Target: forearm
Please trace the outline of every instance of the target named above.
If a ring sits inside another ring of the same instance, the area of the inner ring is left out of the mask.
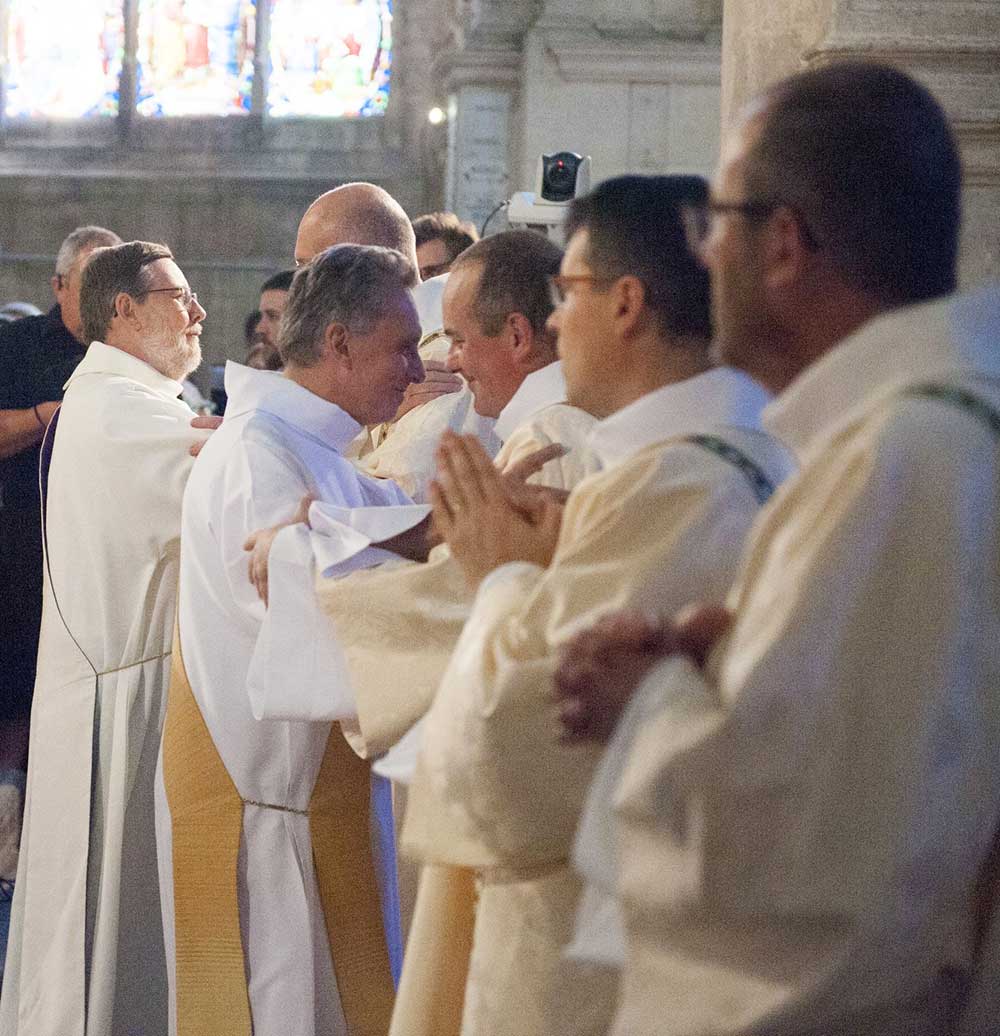
[[[41,440],[46,426],[36,415],[35,408],[0,410],[0,459],[13,456],[35,445]]]
[[[397,554],[406,559],[421,562],[426,561],[430,551],[441,540],[433,533],[431,516],[429,515],[420,522],[409,529],[395,536],[373,545]]]

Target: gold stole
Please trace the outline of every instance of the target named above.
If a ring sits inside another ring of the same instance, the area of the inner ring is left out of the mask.
[[[177,1029],[179,1036],[251,1036],[252,1028],[237,897],[237,863],[244,803],[218,753],[193,694],[181,657],[179,633],[175,630],[170,689],[163,738],[163,771],[172,824],[176,963]],[[352,751],[336,727],[331,732],[308,811],[318,885],[341,1002],[351,1036],[385,1036],[390,1023],[394,994],[372,852],[370,817],[370,766]]]
[[[388,1036],[459,1036],[473,942],[476,908],[475,872],[471,869],[449,865],[427,864],[422,869],[411,931],[409,936],[397,1003]]]

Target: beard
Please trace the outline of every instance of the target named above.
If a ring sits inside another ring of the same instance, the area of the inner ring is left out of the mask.
[[[176,381],[182,381],[199,366],[202,357],[199,338],[190,338],[184,337],[181,341],[168,342],[148,342],[146,348],[147,362],[166,377]]]

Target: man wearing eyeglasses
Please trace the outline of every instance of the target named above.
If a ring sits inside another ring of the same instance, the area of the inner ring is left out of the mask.
[[[183,378],[199,364],[203,310],[166,246],[139,241],[95,250],[83,271],[80,299],[83,338],[92,344],[68,381],[62,406],[48,430],[42,456],[42,494],[45,549],[44,606],[33,711],[25,820],[0,1018],[1,1032],[166,1032],[167,981],[155,859],[154,782],[167,686],[177,585],[181,500],[192,462],[187,449],[200,435],[191,429],[192,411],[178,399]]]
[[[694,243],[711,272],[719,353],[778,392],[765,424],[794,448],[802,466],[754,526],[728,604],[661,622],[630,614],[582,632],[569,647],[558,680],[564,697],[563,723],[570,736],[603,742],[615,730],[608,757],[622,761],[593,798],[584,824],[605,837],[584,839],[577,860],[589,879],[618,895],[627,919],[628,943],[615,1036],[726,1034],[858,1036],[988,1035],[997,1031],[1000,918],[998,911],[1000,541],[997,506],[1000,466],[1000,296],[995,285],[955,296],[962,171],[953,135],[939,103],[914,79],[887,66],[847,63],[809,71],[777,84],[749,109],[730,136],[706,212],[693,215]]]
[[[572,934],[579,884],[568,865],[571,840],[597,756],[553,743],[552,682],[560,647],[581,624],[625,602],[667,614],[697,585],[720,597],[731,579],[742,536],[789,464],[784,450],[756,427],[767,393],[741,373],[710,367],[707,276],[687,251],[680,216],[681,205],[704,200],[707,185],[697,177],[630,177],[608,181],[571,205],[568,220],[569,239],[560,274],[550,279],[557,306],[549,322],[557,337],[569,402],[600,418],[588,441],[604,468],[571,491],[563,514],[546,499],[532,512],[515,505],[474,441],[453,436],[443,442],[433,494],[435,521],[476,594],[472,611],[427,717],[403,833],[403,849],[426,864],[393,1024],[392,1036],[428,1036],[415,1019],[448,1017],[447,1033],[465,1036],[586,1036],[605,1032],[613,997],[613,977],[598,969],[564,974],[561,956]],[[447,912],[458,901],[441,893],[441,873],[451,875],[452,890],[479,883],[474,935],[450,951],[444,968],[435,958],[456,926]]]

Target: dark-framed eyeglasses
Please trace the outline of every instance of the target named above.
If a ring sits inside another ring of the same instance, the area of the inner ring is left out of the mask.
[[[445,261],[445,262],[423,266],[419,268],[419,274],[422,281],[426,281],[448,272],[451,266],[451,261]]]
[[[551,301],[554,307],[558,307],[563,304],[576,285],[589,284],[596,286],[610,286],[619,278],[615,277],[579,274],[581,275],[548,275],[547,280]]]
[[[794,205],[780,200],[749,199],[742,201],[709,200],[701,205],[684,205],[681,209],[681,216],[689,249],[697,257],[702,257],[707,242],[712,234],[716,218],[728,214],[736,214],[750,220],[765,220],[780,208],[788,208],[799,223],[804,241],[811,250],[818,250],[820,245],[804,216]]]
[[[174,299],[180,302],[185,309],[190,309],[192,305],[197,304],[198,300],[197,293],[193,292],[188,288],[177,286],[169,286],[160,288],[148,289],[142,294],[150,294],[170,292],[175,292]]]

